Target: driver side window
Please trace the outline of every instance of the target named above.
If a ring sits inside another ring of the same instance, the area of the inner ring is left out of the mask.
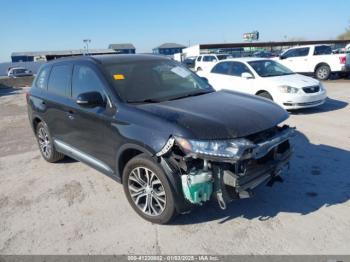
[[[214,67],[211,71],[211,73],[221,74],[225,74],[228,75],[229,73],[229,63],[227,62],[221,62],[214,66]]]
[[[75,65],[74,68],[72,82],[72,98],[76,99],[80,94],[88,92],[98,92],[104,97],[105,97],[104,86],[100,79],[99,78],[92,68],[82,65]]]

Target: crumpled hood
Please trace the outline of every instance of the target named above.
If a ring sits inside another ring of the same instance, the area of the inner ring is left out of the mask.
[[[276,104],[263,98],[225,90],[187,98],[157,103],[139,105],[138,108],[175,125],[180,127],[170,131],[170,135],[187,136],[193,139],[225,139],[242,137],[268,129],[280,123],[288,118],[288,113]]]
[[[319,85],[319,81],[310,77],[298,74],[293,74],[291,75],[279,76],[262,78],[266,83],[264,84],[269,84],[271,87],[272,85],[277,86],[286,85],[298,88],[303,88],[303,87]]]

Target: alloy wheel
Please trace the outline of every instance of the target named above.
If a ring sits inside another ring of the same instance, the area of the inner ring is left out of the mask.
[[[155,173],[149,169],[145,167],[138,167],[132,170],[128,178],[128,187],[131,198],[136,206],[145,214],[151,216],[157,216],[161,215],[164,210],[166,206],[166,194],[162,183]]]
[[[325,68],[320,68],[318,71],[318,76],[320,79],[324,79],[326,78],[328,74],[328,70]]]
[[[52,150],[52,146],[50,140],[47,130],[45,128],[41,127],[38,131],[38,140],[40,148],[41,151],[43,155],[47,158],[49,158],[51,154]]]

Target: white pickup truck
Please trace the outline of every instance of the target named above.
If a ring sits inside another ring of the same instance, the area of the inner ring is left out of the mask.
[[[330,46],[326,45],[310,45],[306,46],[300,46],[291,48],[282,53],[278,58],[278,62],[286,66],[295,72],[300,73],[309,74],[313,74],[320,80],[325,80],[329,78],[332,73],[341,73],[350,74],[350,54],[332,54],[332,50]]]

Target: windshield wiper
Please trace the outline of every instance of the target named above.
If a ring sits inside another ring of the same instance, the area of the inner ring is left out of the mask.
[[[214,91],[210,91],[206,90],[208,91],[203,91],[191,93],[180,96],[173,98],[168,99],[171,100],[175,100],[184,98],[188,97],[197,96],[205,94],[211,93]]]
[[[133,103],[131,104],[136,103],[157,103],[162,102],[162,100],[152,99],[147,99],[143,100],[127,100],[127,103]]]

